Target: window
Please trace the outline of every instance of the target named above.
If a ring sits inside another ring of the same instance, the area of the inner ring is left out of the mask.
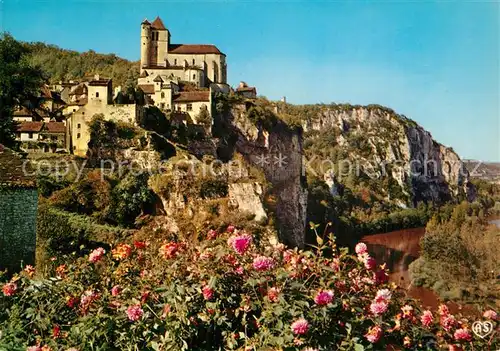
[[[183,110],[181,108],[181,105],[177,105],[177,110],[179,111]]]
[[[77,138],[78,140],[81,136],[81,134],[79,133],[77,133]]]
[[[57,141],[57,136],[51,136],[51,140],[53,141]]]
[[[83,111],[82,114],[83,115],[86,113]],[[97,92],[97,96],[98,98],[98,94]]]
[[[165,108],[165,104],[163,103],[160,104],[161,109],[164,109]]]
[[[193,57],[192,62],[192,64],[195,65],[195,59]]]
[[[31,132],[29,132],[28,138],[31,139],[33,139],[33,133]]]
[[[196,78],[196,74],[193,74],[193,80],[197,79]]]
[[[96,98],[100,97],[99,96],[99,92],[96,92]]]
[[[81,125],[79,122],[77,125],[78,130],[79,129],[81,129]]]
[[[188,103],[186,107],[187,111],[192,111],[192,104],[190,103]]]
[[[177,65],[177,59],[174,59],[174,65]]]
[[[73,112],[76,112],[76,108],[73,108]]]
[[[164,99],[165,98],[165,94],[163,91],[161,94],[161,98]]]

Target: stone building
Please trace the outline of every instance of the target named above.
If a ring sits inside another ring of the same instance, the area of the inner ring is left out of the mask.
[[[38,202],[38,195],[34,173],[30,168],[28,161],[16,153],[0,144],[0,270],[6,269],[10,272],[20,271],[21,265],[34,264],[35,260],[36,238],[36,225]]]
[[[18,123],[16,133],[16,140],[21,143],[21,149],[26,151],[54,152],[59,151],[66,151],[66,126],[65,122],[58,122],[52,121],[46,122],[38,121],[40,122],[23,121]]]
[[[75,111],[70,113],[67,119],[67,147],[74,154],[80,156],[85,156],[87,152],[90,139],[90,132],[88,124],[96,114],[102,114],[106,120],[111,120],[135,124],[142,113],[142,106],[135,104],[117,104],[113,103],[113,92],[111,79],[105,79],[96,74],[94,79],[85,84],[86,88],[81,91],[82,95],[75,94],[75,100],[79,105]]]
[[[227,82],[227,74],[226,55],[221,52],[215,45],[201,44],[172,44],[170,31],[166,27],[158,16],[151,24],[146,18],[141,24],[141,77],[138,84],[153,84],[153,80],[159,75],[164,79],[171,76],[183,81],[191,82],[198,87],[208,87],[212,84],[221,84],[225,85]]]

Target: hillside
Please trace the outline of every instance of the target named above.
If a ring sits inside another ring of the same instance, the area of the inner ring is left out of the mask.
[[[82,53],[70,50],[62,49],[54,45],[50,45],[39,42],[23,43],[28,47],[32,53],[30,59],[33,64],[40,65],[42,69],[47,75],[51,83],[60,81],[79,80],[87,76],[95,74],[99,74],[113,79],[113,85],[125,87],[130,86],[135,86],[139,72],[139,63],[129,61],[112,54],[100,54],[90,50],[86,52]]]

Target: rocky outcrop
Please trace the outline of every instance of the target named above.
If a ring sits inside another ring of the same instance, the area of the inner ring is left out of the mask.
[[[310,138],[318,137],[318,133],[330,133],[335,134],[335,143],[348,152],[349,161],[356,163],[349,166],[358,167],[371,177],[378,179],[388,176],[396,181],[402,192],[407,196],[407,200],[402,202],[398,199],[402,206],[415,204],[420,201],[443,202],[464,193],[470,201],[474,196],[474,190],[469,181],[469,176],[458,155],[451,149],[440,144],[433,139],[430,133],[414,122],[403,116],[395,114],[392,110],[378,106],[356,107],[347,108],[337,105],[323,107],[314,115],[303,121],[303,127]],[[387,198],[392,195],[386,188]]]
[[[268,195],[275,199],[275,213],[278,224],[278,233],[280,241],[290,246],[299,247],[305,247],[305,229],[307,210],[307,191],[303,174],[303,157],[302,134],[301,129],[293,129],[277,119],[272,126],[265,127],[259,123],[254,123],[248,119],[246,105],[235,105],[224,119],[230,123],[230,129],[236,135],[234,150],[242,154],[251,165],[257,167],[263,171],[267,180],[270,184],[270,190]]]

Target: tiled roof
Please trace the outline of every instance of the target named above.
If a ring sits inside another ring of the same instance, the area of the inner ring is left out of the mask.
[[[220,54],[224,55],[215,45],[201,44],[171,44],[168,48],[168,53],[177,54]]]
[[[255,87],[251,87],[245,86],[247,87],[239,87],[235,90],[238,92],[256,92],[256,88]]]
[[[26,107],[22,107],[21,109],[14,111],[13,116],[17,117],[18,116],[27,116],[32,117],[32,112],[29,111]]]
[[[83,95],[87,93],[88,89],[85,85],[86,84],[80,84],[73,90],[69,92],[69,95]]]
[[[0,186],[13,187],[32,188],[36,188],[36,177],[35,177],[29,162],[25,164],[27,161],[20,155],[0,144]]]
[[[40,132],[42,128],[44,123],[42,122],[19,122],[17,126],[17,132]]]
[[[59,134],[67,132],[66,131],[66,127],[64,123],[62,122],[49,122],[44,124],[44,131],[46,131],[49,133],[59,133]]]
[[[88,83],[90,87],[91,86],[106,86],[110,83],[110,79],[101,79],[97,80],[92,80]]]
[[[52,97],[52,93],[48,85],[43,85],[41,88],[41,97],[48,99],[51,99]]]
[[[166,30],[166,28],[163,23],[159,16],[152,22],[151,27],[157,30]]]
[[[154,85],[152,84],[146,84],[144,85],[138,85],[139,88],[146,94],[154,94]]]
[[[194,102],[201,101],[208,102],[210,99],[210,92],[208,91],[194,91],[190,92],[181,92],[174,95],[173,100],[173,101],[178,102]]]

